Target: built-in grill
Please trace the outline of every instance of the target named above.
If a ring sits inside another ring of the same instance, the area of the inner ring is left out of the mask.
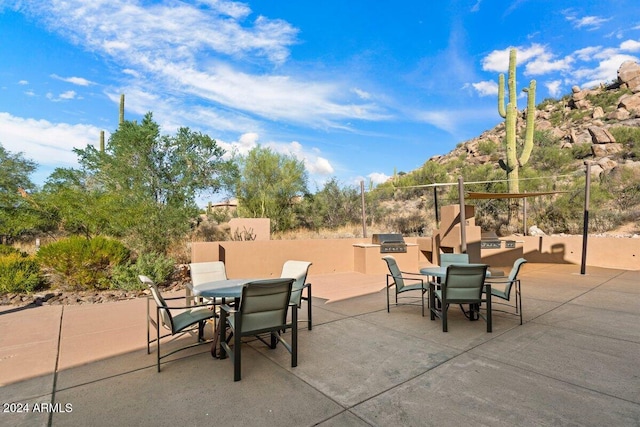
[[[402,234],[396,233],[388,233],[386,234],[373,234],[372,239],[372,244],[380,244],[380,253],[407,253],[407,246],[403,238]]]

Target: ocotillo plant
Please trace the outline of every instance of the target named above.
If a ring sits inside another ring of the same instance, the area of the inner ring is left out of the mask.
[[[499,74],[498,91],[498,108],[500,116],[505,118],[506,144],[506,160],[500,160],[499,164],[507,172],[508,188],[509,193],[519,193],[519,168],[527,163],[531,154],[533,147],[533,140],[535,116],[535,102],[536,80],[531,80],[528,88],[522,90],[527,93],[528,102],[527,102],[526,125],[525,137],[522,146],[522,150],[519,157],[517,153],[517,121],[518,117],[516,83],[516,49],[510,49],[508,76],[508,102],[505,109],[505,89],[504,74]]]

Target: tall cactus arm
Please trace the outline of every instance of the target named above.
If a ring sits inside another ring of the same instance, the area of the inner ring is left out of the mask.
[[[498,89],[498,108],[499,114],[502,118],[506,118],[505,102],[504,101],[505,89],[504,74],[500,73],[502,74],[499,74]]]
[[[517,163],[516,131],[517,107],[514,103],[509,103],[507,106],[507,112],[505,121],[506,135],[506,158],[507,172],[510,172],[514,170]]]
[[[531,80],[528,88],[522,90],[527,93],[528,102],[527,105],[526,126],[525,137],[523,149],[518,162],[520,166],[525,165],[529,160],[533,147],[533,141],[534,127],[536,111],[535,106],[536,84],[536,80]]]

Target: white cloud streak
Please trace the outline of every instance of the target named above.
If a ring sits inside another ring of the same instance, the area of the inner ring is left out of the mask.
[[[83,148],[89,145],[96,145],[99,141],[100,129],[89,125],[71,125],[63,123],[54,123],[44,120],[38,120],[26,118],[16,117],[7,113],[0,113],[0,142],[6,150],[16,153],[30,153],[26,156],[40,165],[68,167],[77,167],[77,158],[72,148]]]
[[[87,49],[109,57],[124,66],[126,76],[133,79],[132,86],[145,87],[152,78],[155,97],[164,99],[176,91],[210,104],[208,115],[235,116],[246,122],[248,115],[274,120],[302,123],[321,128],[344,128],[343,121],[356,120],[383,120],[390,117],[369,100],[368,94],[360,90],[354,92],[338,83],[301,80],[285,74],[271,74],[272,69],[286,62],[290,53],[289,48],[297,42],[298,30],[283,20],[259,16],[252,18],[252,10],[244,3],[220,0],[201,1],[201,6],[178,2],[162,2],[143,6],[141,1],[109,0],[51,2],[42,0],[19,4],[21,9],[37,17],[51,29]],[[172,113],[176,119],[187,119],[195,114],[186,112],[190,107],[183,102]],[[258,72],[248,72],[233,64],[247,59],[243,66],[250,62]],[[64,80],[76,84],[89,83],[74,77]],[[149,103],[142,110],[156,110],[156,104]],[[218,59],[213,63],[203,62],[204,57]],[[195,117],[207,114],[201,108]],[[151,94],[150,89],[140,90]]]

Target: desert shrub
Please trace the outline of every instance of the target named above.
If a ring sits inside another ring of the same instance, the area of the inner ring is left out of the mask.
[[[491,140],[483,140],[478,142],[478,152],[483,155],[491,155],[496,153],[499,147],[497,143]]]
[[[34,257],[25,256],[16,250],[16,252],[0,256],[0,293],[29,293],[45,287],[46,283],[38,263]]]
[[[162,283],[168,280],[174,270],[175,262],[172,258],[156,253],[147,253],[139,255],[134,263],[130,263],[125,265],[119,265],[114,267],[112,273],[111,287],[115,289],[133,290],[144,289],[145,287],[140,281],[138,275],[144,275],[149,277],[156,283]]]
[[[626,152],[625,157],[636,159],[640,158],[640,127],[618,126],[614,126],[609,129],[617,142],[623,144]]]
[[[16,248],[13,247],[8,245],[2,244],[0,244],[0,256],[11,255],[21,255],[25,256],[27,254],[25,254]]]
[[[589,100],[594,107],[601,107],[605,111],[611,111],[615,109],[621,96],[626,94],[630,94],[632,92],[628,89],[623,89],[619,91],[598,91],[587,95],[585,99]]]
[[[579,160],[584,159],[593,155],[592,148],[591,144],[574,144],[571,148],[571,154],[573,158]]]
[[[111,274],[114,267],[125,264],[129,258],[129,250],[120,242],[99,236],[92,239],[75,236],[46,245],[39,250],[37,257],[41,264],[52,273],[52,282],[60,287],[84,290],[95,289],[106,289],[111,287]]]

